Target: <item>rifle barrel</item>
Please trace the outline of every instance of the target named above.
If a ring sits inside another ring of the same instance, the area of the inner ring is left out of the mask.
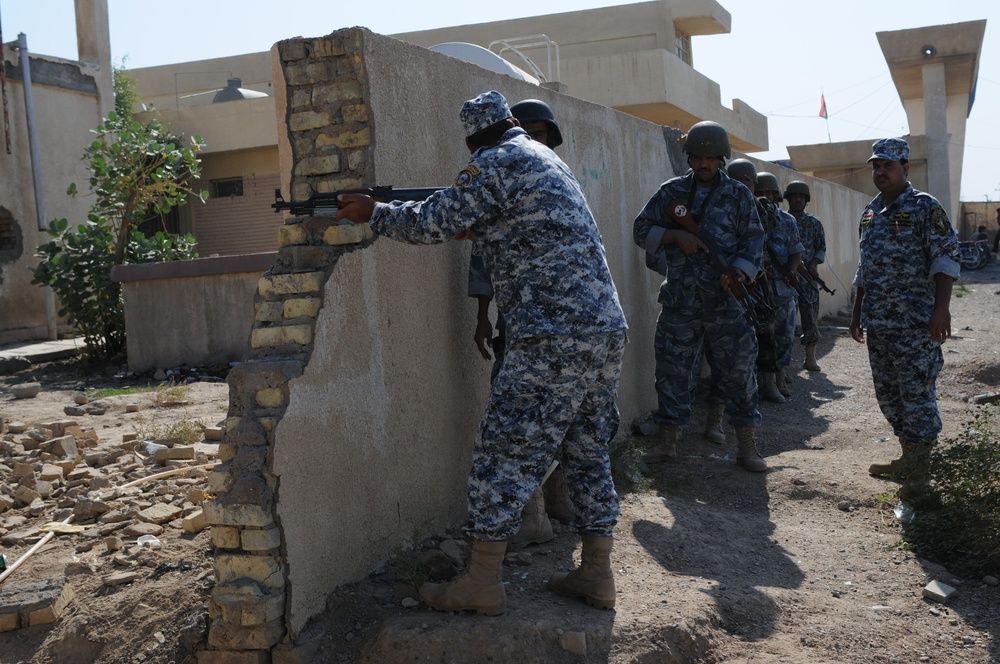
[[[395,188],[390,185],[379,185],[368,188],[349,189],[333,192],[316,193],[312,195],[305,201],[284,201],[280,189],[275,189],[275,201],[271,207],[277,212],[287,210],[293,215],[304,215],[311,216],[318,210],[328,209],[333,210],[340,209],[339,194],[362,194],[367,195],[380,202],[386,202],[395,200],[408,201],[421,201],[445,187],[405,188]]]

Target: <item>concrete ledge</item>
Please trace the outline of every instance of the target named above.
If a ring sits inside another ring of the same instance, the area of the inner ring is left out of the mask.
[[[261,253],[201,258],[190,260],[143,264],[128,264],[112,267],[111,279],[117,282],[129,282],[156,279],[184,278],[243,272],[263,272],[272,266],[277,256],[277,252],[265,252]]]
[[[111,276],[123,284],[129,369],[139,371],[183,365],[222,364],[241,360],[249,347],[249,335],[255,319],[254,300],[258,282],[277,260],[277,252],[260,253],[157,263],[117,266]]]

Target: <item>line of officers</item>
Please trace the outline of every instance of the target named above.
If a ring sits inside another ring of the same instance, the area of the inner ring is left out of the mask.
[[[675,458],[679,428],[690,420],[695,390],[703,390],[709,407],[704,436],[720,446],[727,443],[723,422],[726,412],[737,433],[737,463],[748,471],[761,472],[768,468],[757,447],[755,431],[761,422],[756,398],[782,404],[791,395],[790,370],[796,333],[800,331],[804,354],[803,369],[820,372],[816,357],[820,284],[826,285],[816,271],[827,255],[823,222],[805,210],[812,197],[805,181],[791,181],[782,193],[774,173],[759,172],[749,159],[733,159],[727,131],[720,124],[708,121],[695,124],[685,136],[684,147],[691,170],[652,197],[634,222],[633,239],[645,252],[646,266],[666,277],[658,293],[662,310],[655,329],[655,381],[658,409],[632,423],[633,432],[656,440],[643,458],[650,464]],[[474,251],[470,264],[469,295],[479,300],[475,340],[484,358],[494,355],[493,377],[503,362],[505,320],[498,314],[495,338],[487,310],[493,293],[488,272]],[[549,106],[539,100],[525,100],[511,106],[511,112],[534,139],[553,149],[563,142],[559,126]],[[734,280],[731,289],[720,283],[721,260]],[[778,206],[783,199],[789,204],[787,213]],[[679,208],[686,213],[679,218],[673,214]]]
[[[805,181],[791,181],[782,193],[773,173],[757,172],[753,163],[745,159],[732,160],[727,131],[716,122],[699,122],[687,134],[684,147],[691,171],[662,185],[635,219],[632,238],[645,252],[647,266],[665,276],[658,299],[662,307],[654,335],[655,375],[658,409],[650,416],[633,423],[634,432],[660,439],[646,455],[648,462],[674,458],[679,428],[690,420],[694,395],[700,383],[704,383],[708,410],[704,435],[711,442],[725,445],[724,414],[735,427],[737,438],[737,464],[752,472],[764,472],[768,466],[757,448],[755,432],[760,423],[757,396],[779,404],[792,395],[789,377],[797,321],[801,320],[801,342],[805,349],[803,369],[820,372],[816,357],[820,278],[816,267],[826,259],[825,233],[821,221],[805,210],[812,197]],[[787,213],[777,205],[784,198],[788,203]]]
[[[504,357],[492,379],[491,391],[473,447],[468,489],[471,560],[464,576],[450,583],[424,583],[419,598],[435,609],[500,615],[506,608],[501,566],[508,546],[551,540],[543,487],[560,474],[568,491],[565,517],[581,534],[580,566],[549,578],[548,589],[604,609],[615,608],[616,592],[610,558],[620,505],[611,474],[609,445],[620,423],[616,400],[626,342],[626,323],[598,229],[579,182],[552,150],[562,138],[548,105],[533,99],[510,107],[498,91],[489,91],[465,102],[459,115],[471,157],[452,187],[438,189],[425,200],[379,203],[362,194],[340,194],[337,218],[370,225],[376,234],[411,244],[433,244],[469,238],[481,257],[490,298],[493,286],[508,338],[497,342],[486,314],[477,321],[476,342],[487,359],[490,349]],[[778,210],[778,182],[741,159],[724,166],[731,155],[727,132],[715,122],[693,125],[683,142],[690,171],[662,183],[634,220],[633,239],[645,254],[647,266],[665,276],[657,298],[662,307],[654,335],[657,411],[635,425],[657,440],[649,455],[674,456],[680,427],[689,422],[703,365],[707,373],[708,438],[723,443],[722,415],[737,429],[737,464],[754,473],[768,469],[756,446],[759,395],[776,399],[786,393],[796,309],[801,309],[806,370],[816,371],[817,266],[826,256],[821,222],[804,211],[810,197],[806,183],[791,182],[784,192],[790,212]],[[940,345],[950,334],[949,298],[957,270],[957,238],[940,203],[907,183],[909,149],[904,140],[892,138],[876,141],[870,161],[878,196],[867,206],[860,224],[860,263],[852,283],[857,292],[850,327],[852,339],[868,345],[878,403],[900,441],[903,458],[869,468],[872,475],[896,474],[920,446],[928,449],[941,429],[933,385],[942,363]]]

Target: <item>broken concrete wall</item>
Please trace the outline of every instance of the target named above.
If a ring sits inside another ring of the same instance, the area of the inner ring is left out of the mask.
[[[472,442],[488,392],[489,368],[473,344],[475,302],[467,296],[468,242],[416,248],[378,237],[370,246],[340,258],[330,276],[316,323],[312,352],[302,376],[289,384],[289,407],[274,433],[274,469],[281,488],[278,512],[287,547],[293,630],[320,609],[330,590],[377,567],[396,549],[463,520]],[[651,333],[657,310],[655,295],[659,281],[646,267],[631,238],[632,218],[661,181],[673,175],[662,128],[610,110],[555,93],[392,39],[361,31],[357,34],[363,75],[356,85],[346,81],[327,90],[313,89],[310,110],[298,103],[313,82],[299,84],[297,63],[285,62],[292,163],[282,171],[295,174],[286,190],[301,199],[313,191],[361,185],[448,186],[469,158],[457,113],[464,100],[494,88],[513,101],[541,97],[555,109],[566,142],[557,151],[579,177],[602,230],[613,274],[632,330],[620,401],[624,421],[653,406]],[[343,127],[296,132],[308,112],[321,116],[348,108],[359,116],[363,107],[368,123],[345,122]],[[328,164],[336,155],[340,171],[306,174],[302,165]],[[318,64],[330,60],[313,57],[312,71],[329,71]],[[334,143],[343,147],[335,152],[323,147]],[[303,152],[311,139],[314,152]]]

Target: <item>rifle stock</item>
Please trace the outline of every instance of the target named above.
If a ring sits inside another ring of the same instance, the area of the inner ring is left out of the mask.
[[[271,207],[277,212],[284,210],[290,211],[292,215],[299,216],[304,215],[311,216],[318,210],[337,210],[341,207],[337,197],[342,194],[360,194],[367,195],[380,202],[385,202],[394,200],[411,201],[419,201],[425,199],[435,192],[448,187],[408,188],[394,188],[391,184],[366,188],[345,189],[338,191],[312,194],[306,201],[285,201],[279,189],[275,189],[275,201]]]

